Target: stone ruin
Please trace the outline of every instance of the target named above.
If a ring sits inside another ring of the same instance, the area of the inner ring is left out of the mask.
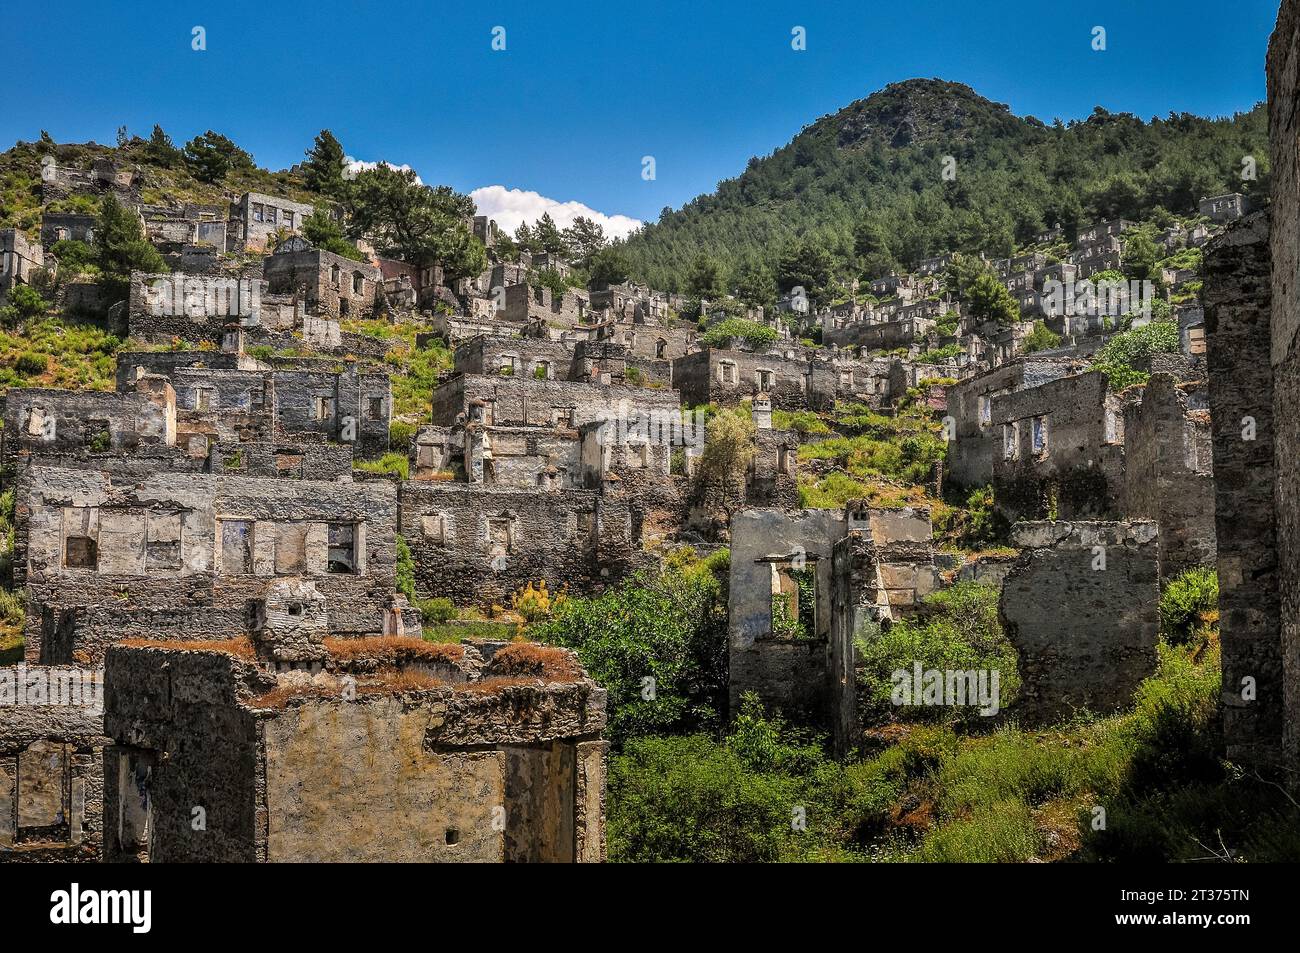
[[[607,744],[599,738],[606,721],[606,692],[587,678],[571,651],[525,643],[473,642],[440,645],[400,637],[341,642],[324,638],[309,624],[285,624],[270,612],[256,643],[133,643],[114,646],[107,659],[104,729],[113,742],[105,749],[104,860],[166,862],[598,862],[604,859],[604,799]],[[276,665],[262,660],[268,657],[294,660]],[[297,601],[302,591],[276,593]]]
[[[748,692],[789,715],[829,729],[835,750],[842,752],[855,745],[856,701],[853,640],[879,632],[881,625],[915,613],[921,599],[938,586],[929,512],[923,509],[884,510],[851,503],[845,511],[748,509],[732,517],[729,597],[729,692],[733,711]]]
[[[1080,711],[1106,715],[1131,704],[1134,689],[1155,670],[1159,590],[1157,526],[1150,522],[1078,522],[1049,521],[1016,524],[1012,538],[1023,551],[1003,582],[998,612],[1006,635],[1017,651],[1021,688],[1014,709],[1031,724],[1065,719]]]

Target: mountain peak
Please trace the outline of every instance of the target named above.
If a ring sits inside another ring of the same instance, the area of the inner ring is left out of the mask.
[[[980,95],[967,85],[939,79],[915,78],[891,84],[847,106],[829,119],[837,126],[837,145],[846,148],[873,142],[898,147],[935,141],[960,141],[973,138],[981,130],[1023,126],[1025,121],[1014,116],[1006,104],[996,103]]]

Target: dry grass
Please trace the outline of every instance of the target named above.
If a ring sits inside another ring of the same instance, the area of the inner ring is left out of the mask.
[[[519,642],[503,647],[494,654],[488,667],[488,673],[497,678],[512,678],[529,677],[552,681],[576,681],[582,676],[581,670],[571,653],[559,648],[531,642]]]
[[[250,700],[249,705],[255,708],[284,708],[290,699],[309,696],[322,698],[340,696],[342,691],[342,686],[327,686],[304,683],[288,683],[278,685],[265,693]]]
[[[323,644],[333,659],[343,662],[353,661],[364,658],[373,658],[406,662],[457,663],[464,657],[465,647],[458,643],[432,643],[414,637],[392,636],[376,636],[359,638],[324,638]]]
[[[256,653],[252,641],[246,635],[223,640],[170,640],[128,639],[117,643],[123,646],[135,648],[152,648],[172,650],[201,651],[219,652],[250,661],[256,661]]]

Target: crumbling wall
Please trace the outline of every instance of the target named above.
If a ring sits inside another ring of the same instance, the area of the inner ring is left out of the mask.
[[[553,593],[566,586],[573,595],[591,595],[642,565],[646,557],[641,548],[642,518],[638,509],[627,501],[603,499],[596,492],[576,490],[548,494],[529,489],[424,481],[404,482],[401,497],[401,530],[414,559],[416,592],[421,598],[447,597],[461,605],[509,606],[511,594],[528,583],[544,579]]]
[[[1117,396],[1108,393],[1106,375],[1096,371],[1051,381],[992,398],[991,424],[1003,447],[994,456],[993,473],[996,509],[1009,521],[1052,518],[1071,519],[1116,518],[1123,494],[1123,408]]]
[[[677,394],[670,390],[552,380],[540,380],[517,376],[458,374],[439,384],[432,394],[432,424],[451,427],[463,413],[468,419],[471,404],[477,401],[489,406],[483,422],[503,426],[577,427],[598,420],[622,418],[626,420],[635,415],[653,413],[680,415]]]
[[[834,544],[846,534],[843,513],[829,510],[806,510],[791,514],[776,510],[753,509],[736,513],[732,518],[728,624],[730,705],[735,710],[744,694],[752,692],[790,716],[822,724],[828,720],[829,648],[832,601],[831,555]],[[773,632],[774,565],[785,562],[794,563],[796,569],[815,572],[816,625],[808,637],[792,639]]]
[[[1203,290],[1212,434],[1219,597],[1219,626],[1223,681],[1224,731],[1229,759],[1269,764],[1281,754],[1285,686],[1279,612],[1277,529],[1274,499],[1276,477],[1273,375],[1269,356],[1271,304],[1268,214],[1259,212],[1230,227],[1205,248]]]
[[[462,676],[446,683],[418,665],[410,688],[356,671],[351,692],[340,690],[351,670],[332,658],[328,673],[277,675],[227,649],[207,650],[198,642],[193,649],[117,647],[108,655],[105,727],[116,743],[105,758],[114,787],[105,804],[111,830],[105,852],[109,860],[305,862],[416,861],[603,861],[606,693],[585,677],[569,652],[542,649],[567,658],[573,672],[501,679],[511,668],[495,664],[502,642],[460,645]],[[195,809],[203,811],[206,830],[194,829]],[[418,640],[411,640],[414,659],[425,655]]]
[[[100,673],[69,667],[17,666],[0,668],[0,861],[85,861],[98,859],[101,849],[103,806],[102,750],[107,740],[102,729],[102,681]]]
[[[26,468],[16,493],[19,527],[15,542],[15,583],[27,588],[26,654],[29,662],[96,664],[109,644],[128,637],[224,638],[247,632],[247,606],[275,577],[304,575],[316,580],[328,599],[332,635],[364,635],[379,632],[392,601],[396,567],[396,486],[386,479],[361,483],[270,479],[222,475],[157,473],[138,483],[117,483],[102,473],[33,466]],[[409,626],[418,631],[414,610],[407,610]]]
[[[1282,654],[1284,670],[1285,700],[1283,751],[1285,761],[1292,770],[1300,761],[1300,497],[1295,488],[1296,461],[1300,456],[1300,292],[1296,278],[1300,271],[1300,118],[1297,114],[1297,91],[1300,87],[1300,2],[1283,0],[1266,59],[1271,159],[1271,336],[1270,359],[1273,376],[1275,485]]]
[[[945,476],[947,480],[967,489],[992,483],[995,458],[1003,449],[1003,433],[992,423],[992,399],[1019,389],[1035,387],[1077,370],[1079,362],[1058,359],[1037,361],[1023,360],[1004,365],[946,388],[948,413],[955,423],[953,438],[950,442]]]
[[[1194,567],[1212,567],[1215,563],[1215,501],[1209,412],[1189,409],[1189,394],[1167,373],[1155,373],[1142,390],[1139,398],[1125,407],[1125,463],[1123,512],[1127,518],[1155,521],[1159,526],[1159,557],[1162,583]]]
[[[1021,688],[1015,707],[1026,721],[1040,723],[1069,718],[1077,709],[1105,715],[1129,705],[1137,685],[1155,670],[1159,590],[1156,525],[1149,522],[1044,522],[1018,523],[1012,530],[1013,542],[1025,550],[1004,581],[998,611],[1005,633],[1017,651]]]
[[[781,410],[828,409],[834,402],[838,377],[832,364],[825,361],[813,362],[802,356],[784,353],[776,349],[764,352],[705,348],[674,360],[672,378],[684,405],[691,406],[713,403],[723,406],[734,406],[744,399],[766,392],[776,408]]]

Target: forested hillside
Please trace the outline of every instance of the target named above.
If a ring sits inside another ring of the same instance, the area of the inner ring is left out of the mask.
[[[774,274],[780,285],[780,257],[803,244],[829,252],[834,275],[876,277],[893,265],[911,267],[922,258],[952,251],[1007,255],[1045,228],[1060,223],[1071,237],[1076,226],[1113,216],[1160,221],[1165,213],[1188,213],[1203,196],[1238,190],[1260,202],[1268,188],[1267,125],[1263,104],[1230,118],[1212,120],[1185,114],[1150,120],[1097,108],[1087,120],[1048,125],[984,98],[965,85],[937,80],[912,80],[894,84],[813,123],[770,156],[751,159],[744,173],[651,224],[628,240],[625,248],[634,276],[655,287],[678,291],[685,281],[683,264],[703,253],[720,261],[733,287],[755,268]]]

